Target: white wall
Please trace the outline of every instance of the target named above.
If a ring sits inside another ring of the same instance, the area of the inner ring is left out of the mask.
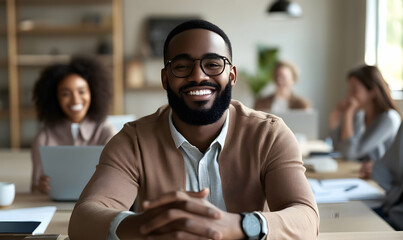
[[[233,64],[240,70],[255,71],[257,44],[276,47],[280,49],[280,58],[296,63],[300,71],[300,79],[294,89],[297,93],[309,99],[318,110],[320,114],[320,135],[323,139],[327,133],[327,125],[329,109],[334,106],[337,100],[344,96],[345,90],[345,75],[348,70],[364,60],[365,18],[365,0],[297,0],[304,10],[304,18],[286,21],[272,21],[265,11],[272,1],[253,0],[249,1],[239,0],[224,1],[208,0],[199,1],[183,0],[158,1],[154,0],[124,0],[124,41],[125,57],[130,58],[140,54],[144,41],[145,19],[150,16],[199,16],[218,25],[228,34],[233,46]],[[125,110],[129,113],[133,113],[138,117],[154,112],[158,106],[167,102],[164,91],[150,90],[148,91],[127,91],[125,98]],[[237,84],[234,89],[233,98],[241,100],[244,104],[251,107],[253,103],[253,98],[246,84],[239,78]]]

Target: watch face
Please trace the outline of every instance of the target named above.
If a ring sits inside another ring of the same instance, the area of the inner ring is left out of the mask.
[[[248,238],[254,238],[258,237],[261,231],[261,225],[259,219],[253,214],[245,214],[245,215],[242,221],[242,226],[244,231]]]

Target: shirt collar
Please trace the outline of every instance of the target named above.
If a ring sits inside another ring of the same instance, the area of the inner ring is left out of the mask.
[[[170,109],[169,116],[169,125],[171,133],[171,135],[174,141],[176,148],[179,148],[183,143],[188,142],[186,139],[175,127],[172,120],[172,109]],[[220,133],[217,137],[212,143],[211,145],[217,142],[220,144],[222,150],[223,149],[226,137],[228,131],[229,115],[229,110],[225,110],[227,111],[227,114],[226,119]]]
[[[88,141],[91,137],[91,136],[94,132],[96,127],[96,123],[93,121],[87,118],[85,118],[79,125],[79,135],[80,133],[83,139],[83,140]]]

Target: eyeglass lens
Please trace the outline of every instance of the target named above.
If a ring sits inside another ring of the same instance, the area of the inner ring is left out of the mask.
[[[225,67],[225,61],[224,59],[217,56],[208,56],[210,57],[205,57],[200,60],[200,65],[202,69],[202,70],[205,74],[210,76],[214,76],[218,75],[222,73]],[[177,77],[186,77],[190,76],[193,70],[195,64],[195,60],[194,60],[190,58],[180,58],[172,60],[171,65],[171,69],[173,74]]]

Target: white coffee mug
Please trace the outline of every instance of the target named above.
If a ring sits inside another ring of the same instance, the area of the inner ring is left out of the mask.
[[[15,195],[15,184],[13,183],[4,182],[0,182],[0,207],[8,206],[11,205],[14,199]]]

